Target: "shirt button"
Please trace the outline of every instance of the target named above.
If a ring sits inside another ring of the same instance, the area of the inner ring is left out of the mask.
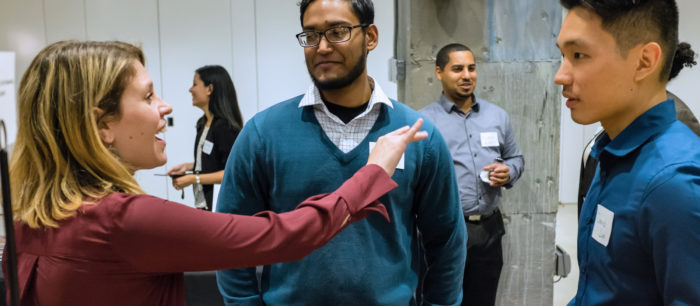
[[[472,138],[472,134],[469,134],[469,138]]]
[[[477,154],[475,152],[474,157],[477,157]]]
[[[483,199],[481,198],[483,197],[479,196],[479,200]]]

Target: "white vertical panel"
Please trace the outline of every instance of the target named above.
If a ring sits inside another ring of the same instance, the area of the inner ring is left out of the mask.
[[[250,119],[253,115],[259,111],[257,81],[257,71],[256,20],[255,16],[256,6],[255,1],[233,1],[231,9],[232,29],[233,71],[230,71],[236,88],[239,104],[244,120]]]
[[[389,81],[389,60],[393,58],[394,50],[394,13],[394,1],[380,0],[374,1],[375,13],[375,18],[374,22],[378,29],[379,35],[379,44],[375,50],[368,55],[368,74],[374,78],[380,85],[387,95],[391,98],[397,99],[397,84]]]
[[[32,60],[46,44],[46,35],[43,14],[43,5],[41,0],[26,0],[22,1],[0,1],[0,50],[14,51],[16,63],[15,76],[16,83],[19,84],[23,74],[28,67]]]
[[[102,0],[85,1],[85,11],[87,31],[87,39],[100,41],[107,40],[118,40],[141,45],[146,57],[146,69],[153,81],[156,92],[162,95],[161,86],[161,77],[158,14],[158,4],[156,0],[124,0],[120,1]],[[148,193],[160,197],[167,198],[168,182],[166,178],[154,176],[155,173],[162,173],[166,172],[166,167],[162,166],[151,170],[138,171],[135,176],[142,188]]]
[[[44,1],[45,9],[45,17],[47,37],[48,43],[64,40],[86,40],[86,21],[84,0],[53,0],[51,1]]]
[[[4,138],[0,141],[3,145],[13,144],[15,140],[18,126],[16,109],[15,86],[16,82],[15,79],[15,57],[14,52],[0,51],[0,119],[4,121],[7,134],[7,143]],[[0,133],[0,137],[6,136]]]
[[[299,18],[299,9],[296,1],[264,0],[256,0],[257,56],[257,63],[258,71],[257,80],[259,105],[261,110],[282,101],[304,93],[310,83],[304,57],[303,49],[298,43],[295,36],[301,29]]]
[[[166,151],[168,155],[168,168],[181,163],[194,161],[193,150],[196,134],[195,126],[197,119],[203,115],[202,111],[192,105],[192,98],[188,90],[192,84],[195,69],[205,65],[222,65],[231,74],[233,67],[231,21],[231,2],[226,0],[210,0],[198,2],[194,5],[192,1],[180,0],[160,1],[160,17],[163,82],[163,96],[173,107],[174,127],[169,127]],[[168,180],[170,199],[193,207],[194,199],[191,188],[186,188],[184,200],[180,198],[181,192],[175,190]],[[235,84],[237,91],[240,84]]]
[[[668,89],[674,93],[686,103],[697,117],[700,116],[700,67],[695,66],[692,68],[684,68],[680,73],[677,78],[669,83]],[[696,16],[700,9],[700,1],[694,0],[678,0],[677,3],[679,7],[680,14],[679,19],[679,38],[681,42],[686,42],[690,43],[697,55],[700,51],[700,19]],[[700,62],[700,58],[696,58],[696,61]]]

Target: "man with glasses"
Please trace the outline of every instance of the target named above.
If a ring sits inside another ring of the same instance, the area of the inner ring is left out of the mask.
[[[380,135],[416,121],[421,116],[408,107],[387,97],[377,82],[367,75],[366,57],[378,44],[378,29],[373,23],[374,13],[371,0],[302,0],[300,6],[302,32],[296,36],[303,49],[309,74],[313,82],[305,94],[277,104],[256,115],[244,126],[229,157],[218,203],[218,212],[253,214],[263,210],[286,211],[293,209],[294,199],[304,199],[314,194],[332,191],[364,164],[371,147]],[[461,300],[461,284],[464,265],[466,236],[450,154],[440,134],[431,123],[425,121],[423,128],[430,134],[428,139],[409,145],[393,177],[400,187],[380,199],[387,207],[392,222],[374,216],[352,225],[325,246],[299,261],[264,267],[259,285],[253,268],[218,272],[218,282],[226,303],[234,305],[415,305],[417,282],[422,260],[416,232],[420,229],[429,267],[425,277],[422,299],[426,305],[458,305]]]
[[[563,94],[574,121],[581,124],[589,124],[600,121],[604,131],[596,140],[590,155],[600,161],[583,206],[579,220],[578,243],[579,280],[577,294],[569,305],[700,305],[700,177],[700,138],[677,119],[673,101],[667,98],[666,87],[674,62],[688,63],[694,60],[678,52],[678,8],[674,0],[560,0],[561,4],[569,11],[562,25],[557,43],[563,55],[562,64],[553,81],[563,86]]]

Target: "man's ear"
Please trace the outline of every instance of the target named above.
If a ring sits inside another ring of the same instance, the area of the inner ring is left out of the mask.
[[[364,33],[366,40],[367,48],[368,52],[373,50],[377,47],[378,43],[378,30],[376,26],[377,25],[372,24],[367,27],[367,28],[365,33]]]
[[[442,74],[441,76],[442,70],[439,65],[438,67],[436,64],[435,69],[435,74],[437,79],[441,81],[442,79]]]
[[[114,140],[114,135],[107,122],[109,116],[104,116],[104,110],[98,107],[93,107],[92,111],[95,119],[99,135],[103,144],[107,145],[111,144]]]
[[[651,42],[644,44],[635,52],[635,48],[630,51],[638,54],[637,66],[635,74],[635,81],[640,81],[649,77],[654,76],[659,74],[663,63],[662,54],[662,50],[659,44],[655,42]]]

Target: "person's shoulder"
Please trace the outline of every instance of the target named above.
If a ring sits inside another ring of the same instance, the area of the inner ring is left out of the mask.
[[[424,107],[419,110],[419,113],[427,115],[440,111],[443,109],[439,102],[433,102]]]
[[[417,119],[425,117],[423,113],[415,110],[401,102],[391,99],[393,107],[390,111],[390,115],[398,120],[398,124],[405,125],[412,125]],[[425,130],[429,128],[434,128],[433,123],[428,120],[424,120],[424,123],[421,130]]]
[[[167,203],[167,200],[147,194],[133,194],[118,192],[114,192],[99,199],[85,199],[79,210],[79,214],[91,218],[104,225],[119,223],[123,218],[141,207],[150,206]]]
[[[650,149],[654,150],[656,155],[671,163],[675,163],[683,161],[693,161],[700,162],[700,138],[693,131],[680,121],[676,120],[665,130],[661,133],[652,141],[653,145]]]
[[[246,124],[254,126],[258,129],[263,129],[264,126],[279,124],[285,124],[291,117],[292,119],[294,113],[301,112],[301,108],[299,108],[299,104],[304,95],[300,95],[295,97],[294,97],[275,104],[255,114]]]
[[[485,111],[491,113],[495,113],[507,116],[508,115],[506,111],[501,107],[487,100],[477,97],[476,96],[476,100],[479,105],[480,111]]]

